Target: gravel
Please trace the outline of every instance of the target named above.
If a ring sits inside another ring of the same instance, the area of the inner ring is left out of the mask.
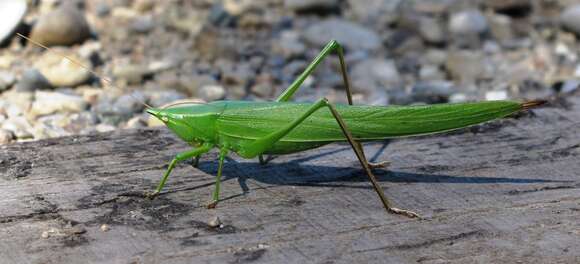
[[[26,7],[24,17],[14,9],[12,16],[0,15],[0,90],[0,144],[32,139],[163,125],[144,111],[144,102],[156,107],[181,100],[270,100],[282,92],[297,77],[328,42],[334,39],[343,45],[356,103],[378,105],[474,101],[480,100],[549,98],[555,96],[576,96],[580,74],[580,6],[572,1],[550,4],[533,4],[529,1],[515,0],[465,1],[458,5],[454,1],[320,0],[208,1],[106,1],[43,1]],[[345,102],[344,87],[337,56],[332,53],[306,80],[294,99],[300,101],[314,101],[324,96],[338,102]],[[19,32],[55,49],[58,54],[45,51],[15,36],[12,32]],[[58,55],[68,56],[108,79],[101,79]],[[0,14],[12,9],[0,8]]]

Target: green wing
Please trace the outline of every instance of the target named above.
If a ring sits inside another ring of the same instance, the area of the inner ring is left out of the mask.
[[[461,128],[506,116],[522,109],[522,103],[510,101],[488,101],[486,102],[426,105],[414,106],[361,106],[337,105],[337,109],[343,118],[354,137],[360,140],[371,140],[420,135],[429,134]],[[312,104],[305,103],[255,102],[217,102],[223,105],[223,111],[219,116],[216,123],[216,129],[221,135],[242,140],[250,140],[262,137],[283,127],[305,112]],[[327,108],[322,108],[313,114],[280,141],[285,142],[305,143],[344,141],[345,139],[337,123]]]

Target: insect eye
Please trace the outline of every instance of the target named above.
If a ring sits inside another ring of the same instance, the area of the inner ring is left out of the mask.
[[[167,117],[168,116],[162,116],[161,119],[163,122],[168,122],[169,121]]]

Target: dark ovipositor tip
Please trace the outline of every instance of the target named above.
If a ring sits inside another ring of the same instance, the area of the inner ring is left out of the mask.
[[[548,100],[537,99],[536,100],[526,101],[528,102],[523,102],[521,105],[522,109],[525,110],[537,107],[542,105],[548,102],[546,101]]]

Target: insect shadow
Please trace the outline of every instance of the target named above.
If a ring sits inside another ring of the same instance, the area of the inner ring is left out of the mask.
[[[265,184],[278,185],[355,188],[372,189],[370,185],[353,185],[352,183],[364,182],[369,181],[357,161],[350,156],[351,147],[347,146],[323,150],[317,153],[295,159],[281,161],[280,163],[269,163],[263,166],[254,160],[241,162],[235,159],[228,158],[224,169],[224,177],[222,181],[237,180],[244,193],[250,190],[247,183],[249,179]],[[389,170],[388,168],[379,168],[374,170],[374,174],[380,182],[406,183],[442,183],[475,184],[505,183],[516,184],[550,183],[563,181],[526,178],[457,176],[440,174],[432,172],[419,173]],[[389,142],[385,141],[377,148],[375,143],[369,154],[372,153],[368,160],[373,162],[381,158]],[[217,162],[210,160],[200,161],[199,169],[213,175],[217,170]],[[432,171],[442,171],[446,168],[436,168]],[[234,198],[230,197],[223,200]]]

